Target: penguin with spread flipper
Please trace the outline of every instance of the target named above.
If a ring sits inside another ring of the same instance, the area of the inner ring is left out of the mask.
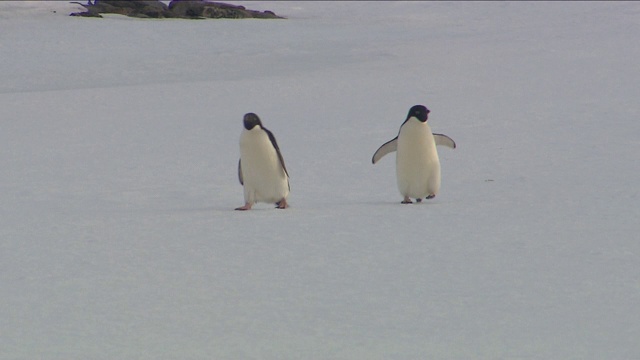
[[[424,105],[415,105],[410,110],[399,131],[398,136],[384,144],[375,152],[372,158],[372,164],[376,163],[388,153],[396,151],[396,172],[398,189],[403,197],[402,204],[410,204],[413,197],[417,202],[421,202],[422,198],[431,199],[439,192],[441,179],[441,169],[436,145],[442,145],[453,149],[457,146],[452,139],[445,135],[432,133],[431,129],[427,122],[429,111]]]

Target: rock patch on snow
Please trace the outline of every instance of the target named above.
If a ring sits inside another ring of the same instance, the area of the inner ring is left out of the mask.
[[[186,19],[229,18],[236,19],[249,18],[272,19],[281,19],[283,18],[270,11],[264,11],[250,10],[242,6],[203,0],[173,0],[167,5],[159,0],[95,0],[93,3],[89,0],[87,4],[77,2],[73,2],[85,7],[86,11],[69,14],[72,16],[93,17],[97,17],[101,18],[103,14],[117,14],[141,18],[182,18]]]

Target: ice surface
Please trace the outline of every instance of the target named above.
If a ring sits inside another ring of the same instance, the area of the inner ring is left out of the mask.
[[[0,359],[640,359],[640,262],[639,221],[640,87],[640,3],[627,2],[232,2],[289,17],[281,21],[249,20],[194,21],[133,19],[114,15],[99,19],[69,17],[79,6],[62,2],[0,2]],[[453,137],[458,149],[439,148],[443,177],[440,195],[419,205],[400,205],[392,156],[371,165],[372,152],[395,135],[411,105],[427,104],[433,130]],[[232,211],[244,201],[236,173],[243,114],[255,111],[276,136],[291,176],[290,209],[282,211],[263,204],[246,213]]]

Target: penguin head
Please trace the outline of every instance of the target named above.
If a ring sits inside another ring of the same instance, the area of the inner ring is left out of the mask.
[[[415,105],[410,109],[408,114],[407,116],[407,120],[412,117],[413,117],[417,118],[420,122],[426,122],[428,118],[428,114],[431,112],[425,106],[421,105]]]
[[[254,113],[248,113],[244,115],[243,121],[245,129],[250,130],[254,128],[254,127],[258,125],[262,128],[262,124],[260,118]]]

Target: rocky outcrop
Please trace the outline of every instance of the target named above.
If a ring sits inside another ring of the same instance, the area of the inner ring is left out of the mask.
[[[185,0],[172,0],[167,8],[177,17],[184,18],[232,18],[236,19],[245,18],[280,18],[270,11],[264,11],[264,12],[246,9],[244,6],[240,6],[217,2]]]
[[[87,11],[76,13],[72,13],[71,16],[95,17],[102,17],[102,14],[117,14],[141,18],[181,18],[186,19],[229,18],[236,19],[249,18],[272,19],[283,19],[270,11],[259,11],[246,9],[244,6],[240,6],[217,2],[212,2],[204,0],[174,0],[170,2],[168,6],[158,0],[95,0],[93,3],[89,0],[87,4],[83,4],[78,2],[73,2],[84,7]]]

